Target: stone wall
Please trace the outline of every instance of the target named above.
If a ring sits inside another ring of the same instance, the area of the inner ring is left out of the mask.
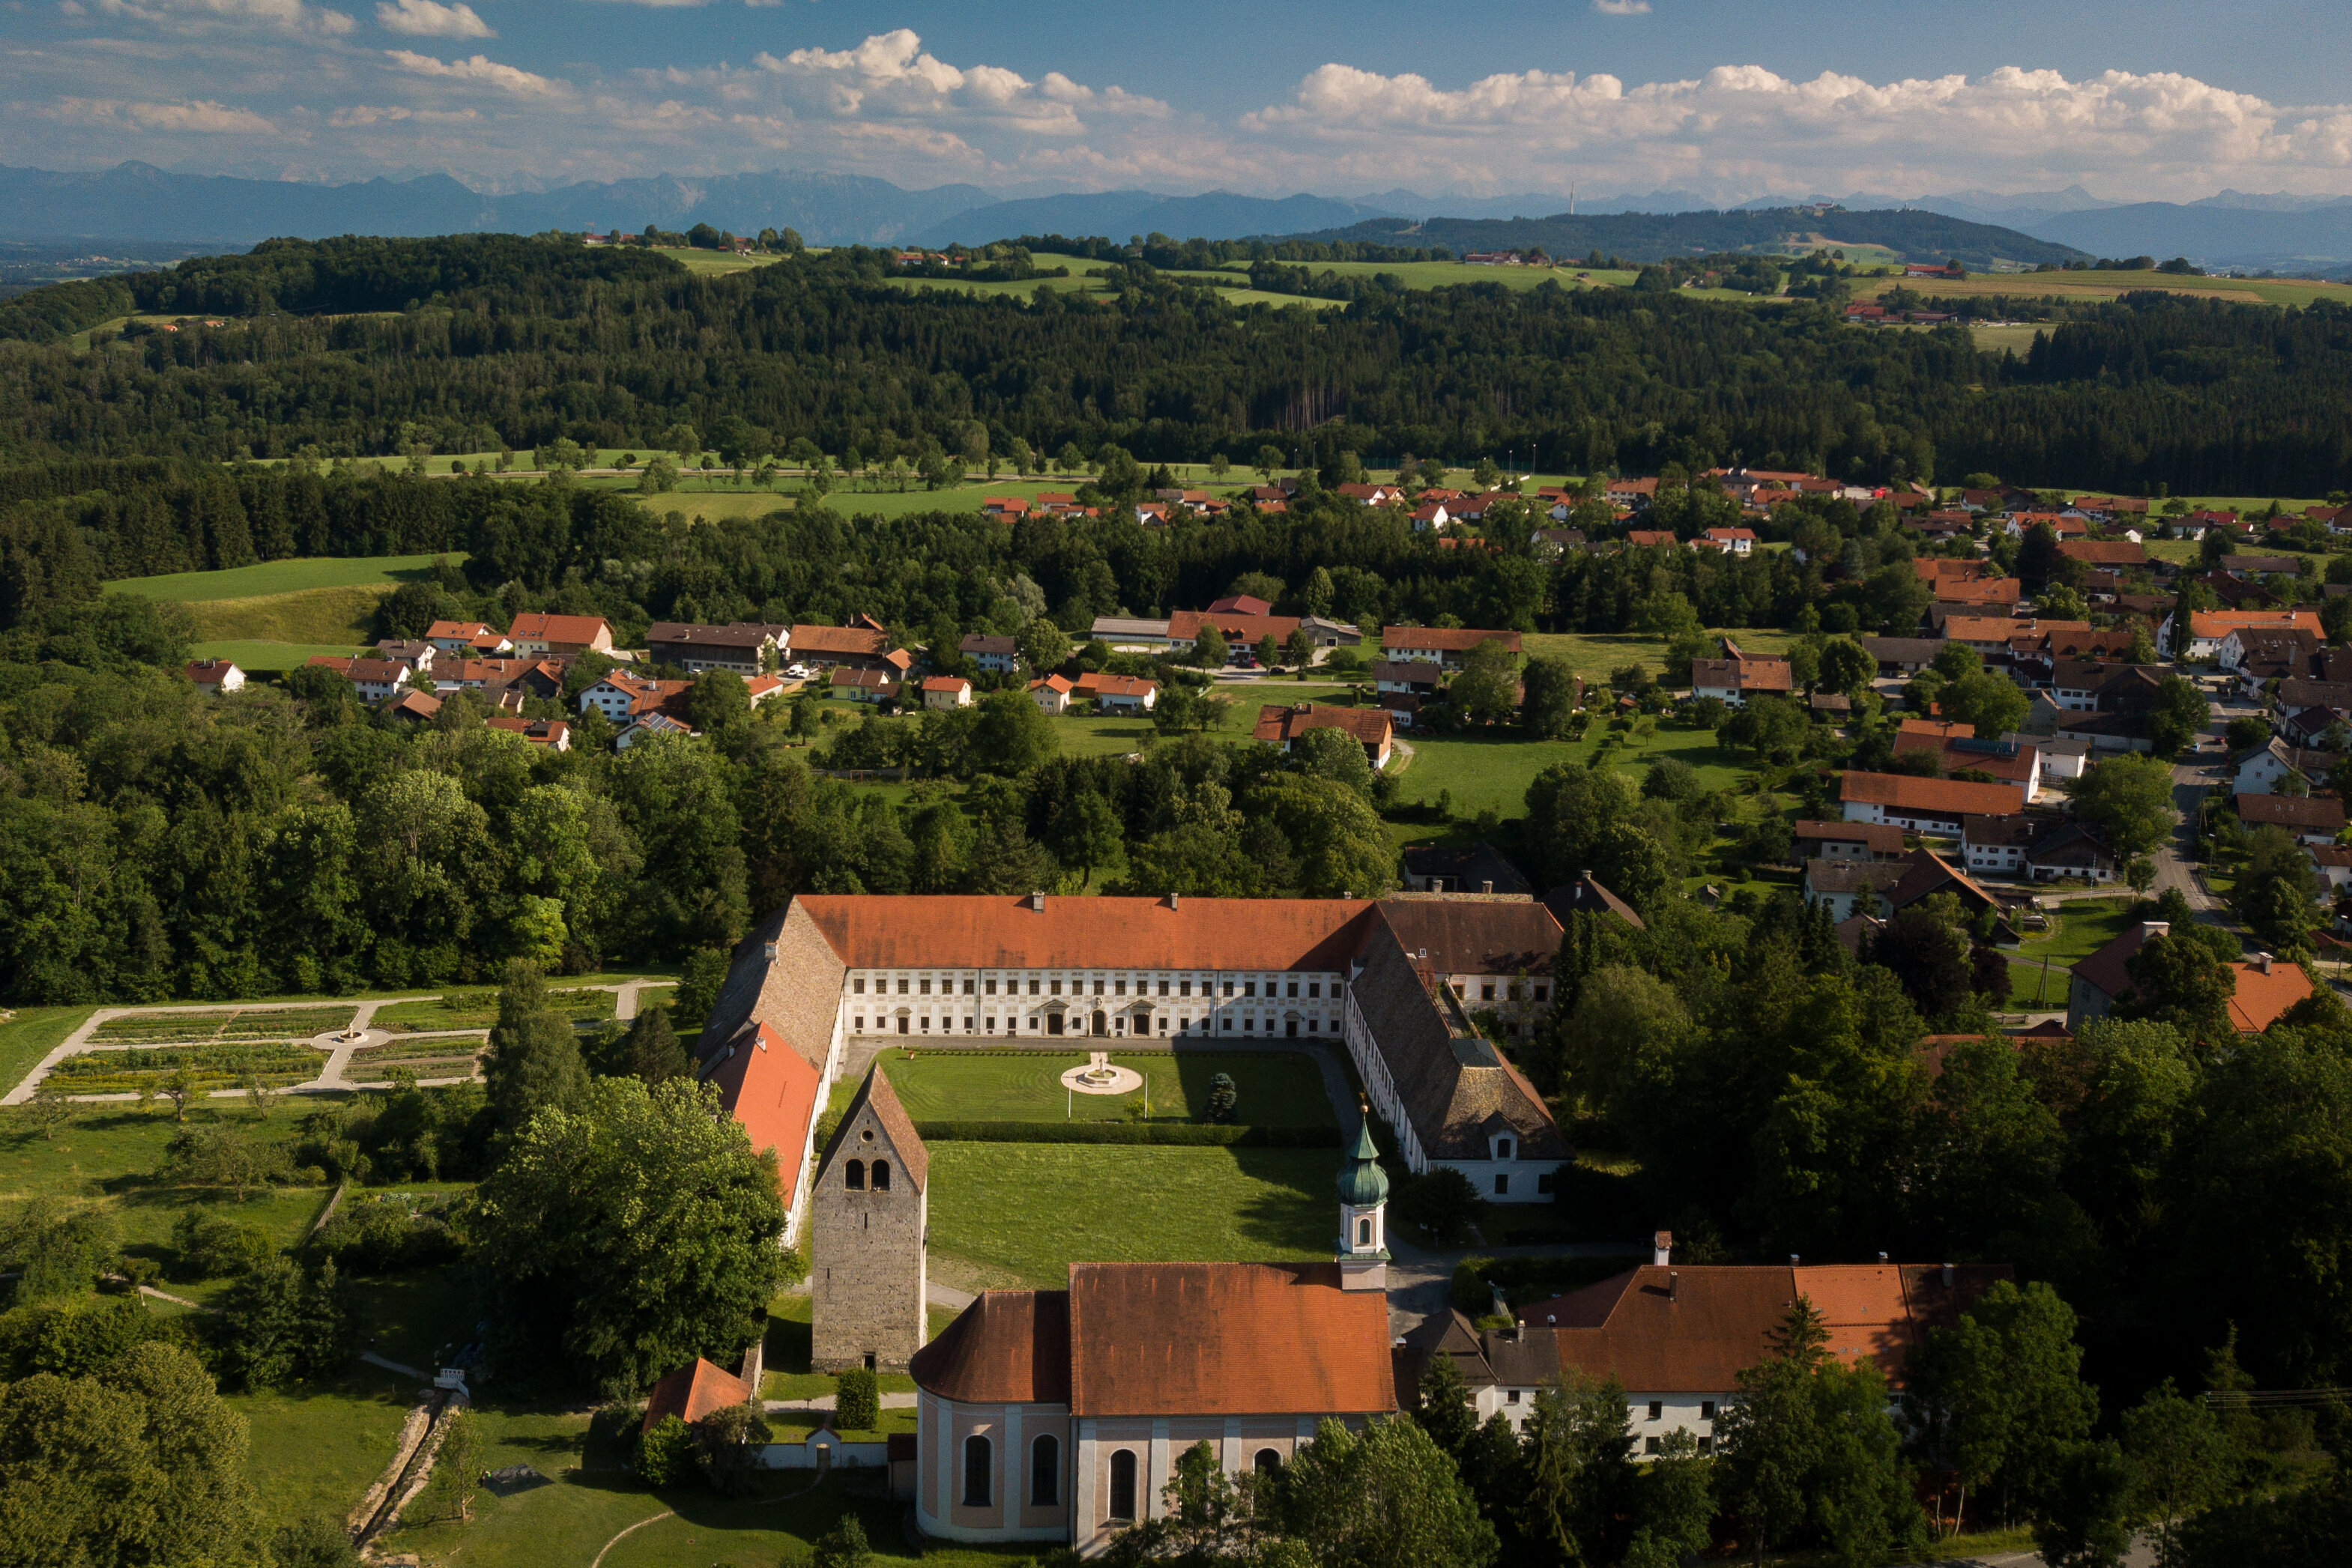
[[[905,1371],[925,1337],[927,1196],[908,1176],[903,1157],[871,1104],[862,1104],[843,1126],[810,1192],[812,1323],[812,1365],[826,1372],[871,1364],[878,1370]],[[878,1161],[891,1172],[889,1188],[877,1189],[873,1173]],[[851,1165],[857,1166],[862,1186],[849,1186]]]

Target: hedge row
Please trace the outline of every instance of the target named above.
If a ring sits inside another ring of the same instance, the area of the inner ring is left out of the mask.
[[[1024,1121],[925,1121],[915,1122],[916,1131],[926,1142],[1138,1145],[1277,1148],[1328,1148],[1341,1145],[1336,1128],[1318,1127],[1105,1121],[1031,1122]]]

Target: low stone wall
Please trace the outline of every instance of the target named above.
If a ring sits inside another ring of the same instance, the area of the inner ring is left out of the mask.
[[[829,1451],[831,1469],[881,1469],[887,1465],[887,1442],[845,1442],[835,1439],[824,1444],[813,1439],[801,1444],[768,1444],[761,1448],[759,1463],[762,1469],[788,1470],[822,1469],[820,1457]]]

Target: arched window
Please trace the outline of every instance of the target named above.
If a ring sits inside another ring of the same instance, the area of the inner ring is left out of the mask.
[[[964,1463],[964,1483],[962,1501],[965,1506],[986,1507],[991,1504],[992,1490],[991,1469],[992,1454],[991,1441],[985,1436],[974,1435],[968,1437],[963,1445]]]
[[[1136,1518],[1137,1459],[1133,1450],[1121,1448],[1112,1453],[1109,1463],[1109,1497],[1108,1518],[1118,1521],[1132,1521]]]
[[[1281,1469],[1282,1462],[1280,1454],[1275,1449],[1270,1448],[1258,1450],[1254,1457],[1254,1469],[1256,1474],[1263,1476],[1272,1475]]]
[[[1367,1217],[1358,1218],[1358,1245],[1369,1247],[1372,1239],[1372,1227],[1370,1219]]]
[[[1055,1436],[1048,1434],[1036,1437],[1032,1445],[1031,1471],[1031,1505],[1036,1507],[1058,1506],[1059,1498],[1059,1443]]]
[[[877,1191],[888,1191],[890,1187],[890,1167],[888,1162],[877,1159],[872,1165],[872,1188]]]
[[[845,1184],[847,1190],[864,1190],[866,1184],[865,1166],[862,1161],[852,1159],[845,1165]]]

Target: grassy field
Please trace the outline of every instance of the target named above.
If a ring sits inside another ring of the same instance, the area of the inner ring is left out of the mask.
[[[917,1120],[1058,1121],[1065,1119],[1119,1121],[1142,1103],[1142,1091],[1120,1096],[1070,1094],[1059,1082],[1061,1073],[1089,1060],[1086,1051],[980,1052],[950,1049],[934,1051],[886,1051],[879,1061],[907,1110]],[[1234,1077],[1238,1097],[1237,1121],[1246,1124],[1328,1126],[1334,1124],[1318,1068],[1303,1052],[1114,1051],[1110,1060],[1150,1077],[1150,1116],[1153,1121],[1192,1121],[1202,1118],[1213,1076],[1222,1071]],[[835,1085],[830,1111],[837,1118],[858,1086],[845,1078]]]
[[[292,670],[303,664],[315,655],[348,656],[361,650],[354,643],[303,643],[243,639],[201,640],[191,644],[191,657],[229,661],[248,673]]]
[[[384,592],[403,583],[429,578],[436,555],[413,555],[376,558],[310,558],[286,559],[221,570],[190,572],[118,580],[102,584],[104,591],[194,604],[242,600],[327,589],[366,588]],[[452,564],[462,565],[468,557],[461,550],[446,556]]]
[[[2029,934],[2010,958],[2013,1005],[2034,1007],[2042,1011],[2065,1008],[2070,967],[2126,930],[2135,900],[2128,895],[2112,899],[2066,900],[2048,915],[2052,928],[2044,935]],[[2043,977],[2043,959],[2049,960],[2046,986]]]
[[[1525,634],[1521,640],[1528,657],[1563,658],[1589,682],[1605,681],[1611,669],[1637,663],[1656,674],[1664,670],[1665,647],[1663,638],[1633,633],[1537,633]],[[1709,635],[1728,637],[1750,656],[1778,656],[1783,654],[1795,635],[1778,628],[1727,629]]]
[[[729,251],[706,250],[688,247],[653,247],[656,253],[674,259],[694,274],[721,276],[755,269],[784,259],[781,255],[745,255]]]
[[[2023,324],[1970,325],[1970,334],[1978,350],[1991,352],[2008,350],[2021,357],[2025,355],[2037,333],[2048,330],[2047,325]]]
[[[92,1008],[31,1008],[16,1009],[5,1023],[0,1023],[0,1092],[12,1088],[51,1050],[59,1044],[91,1014]]]
[[[319,1514],[340,1523],[392,1458],[416,1385],[399,1375],[361,1364],[341,1379],[284,1391],[229,1395],[225,1402],[247,1420],[250,1440],[247,1471],[272,1525]]]
[[[2305,279],[2243,279],[2184,277],[2150,271],[2100,271],[1977,275],[1962,279],[1911,277],[1853,280],[1853,294],[1857,299],[1874,298],[1900,286],[1931,298],[2003,296],[2021,298],[2112,299],[2130,291],[2155,289],[2195,298],[2219,298],[2239,302],[2302,306],[2321,299],[2352,303],[2352,285]]]
[[[401,583],[426,578],[436,559],[428,554],[382,558],[322,558],[287,559],[227,570],[120,580],[104,584],[106,591],[189,604],[194,620],[198,656],[230,658],[242,666],[257,670],[293,668],[315,653],[346,653],[369,643],[370,621],[379,598]],[[465,552],[451,552],[447,559],[462,565]]]
[[[1038,1286],[1065,1282],[1068,1263],[1077,1260],[1311,1260],[1329,1257],[1329,1189],[1338,1164],[1334,1152],[1114,1145],[944,1143],[931,1146],[932,1244],[937,1249],[1003,1270]]]

